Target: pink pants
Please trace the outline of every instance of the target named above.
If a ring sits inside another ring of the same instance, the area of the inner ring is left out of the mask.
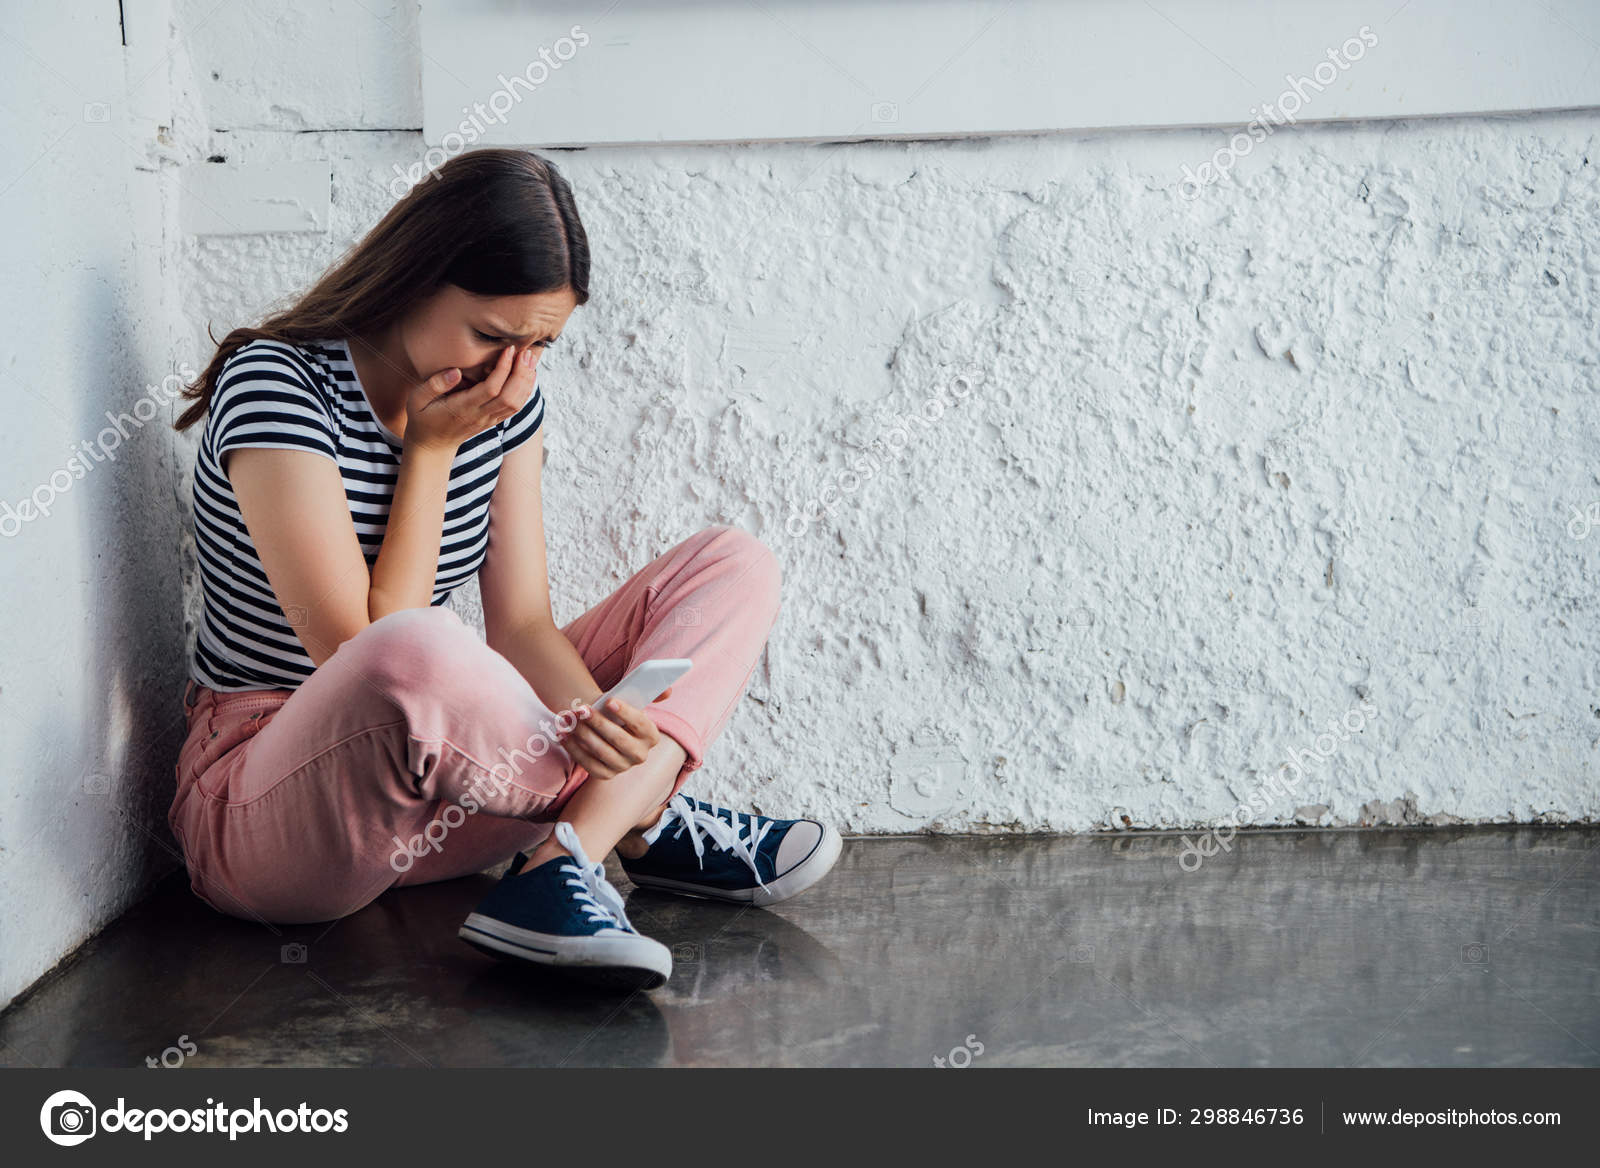
[[[556,717],[512,664],[446,607],[400,610],[373,623],[345,642],[297,688],[220,693],[190,681],[184,692],[189,730],[177,764],[177,790],[168,821],[183,849],[194,893],[224,914],[284,923],[333,920],[360,909],[391,887],[431,882],[483,871],[542,841],[587,773],[556,743]],[[705,748],[719,735],[749,679],[780,609],[780,569],[771,550],[742,529],[714,525],[659,557],[563,630],[603,689],[615,685],[635,663],[649,658],[688,657],[695,666],[645,713],[687,753],[672,793],[703,763]]]

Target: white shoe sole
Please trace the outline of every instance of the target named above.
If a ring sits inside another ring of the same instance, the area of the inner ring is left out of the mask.
[[[628,873],[629,878],[637,887],[676,892],[699,897],[762,907],[794,897],[817,883],[831,870],[842,852],[842,838],[836,829],[824,823],[821,838],[810,854],[781,877],[769,883],[765,890],[758,886],[747,889],[731,890],[714,888],[701,884]]]
[[[519,928],[474,912],[467,917],[457,935],[469,944],[493,956],[517,958],[603,984],[633,988],[654,989],[667,982],[672,970],[671,950],[656,940],[636,935],[577,937],[545,934]]]

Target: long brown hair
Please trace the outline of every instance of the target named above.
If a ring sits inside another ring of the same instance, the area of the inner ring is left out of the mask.
[[[205,416],[225,362],[241,347],[260,338],[295,344],[323,339],[349,339],[377,334],[405,314],[412,304],[447,283],[484,296],[524,295],[572,289],[580,306],[589,300],[590,255],[570,186],[550,161],[523,150],[483,149],[454,157],[402,197],[373,229],[292,306],[267,318],[259,327],[238,327],[227,334],[201,376],[182,391],[193,402],[173,424],[181,432]]]

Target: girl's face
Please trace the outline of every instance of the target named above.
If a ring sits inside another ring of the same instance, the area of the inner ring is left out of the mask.
[[[415,306],[400,328],[401,348],[420,382],[453,367],[461,370],[460,389],[480,382],[493,368],[503,348],[514,344],[518,353],[532,347],[536,365],[546,347],[560,334],[576,305],[576,296],[569,287],[558,292],[484,298],[448,284]]]

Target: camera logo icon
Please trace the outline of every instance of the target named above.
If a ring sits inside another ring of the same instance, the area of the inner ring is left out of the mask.
[[[40,1117],[41,1127],[46,1137],[56,1144],[64,1146],[75,1146],[96,1135],[96,1109],[87,1097],[77,1091],[63,1090],[50,1095],[41,1108]]]
[[[280,950],[280,962],[286,964],[305,964],[307,959],[307,946],[301,943],[290,943],[282,946]]]
[[[896,755],[891,764],[889,803],[893,809],[908,817],[929,820],[951,809],[963,794],[963,781],[966,771],[966,759],[951,746],[914,746]]]

